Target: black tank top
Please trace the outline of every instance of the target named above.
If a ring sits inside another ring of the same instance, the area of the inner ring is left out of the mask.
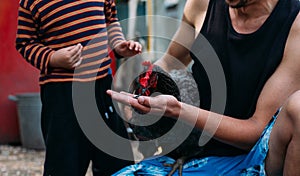
[[[248,34],[240,34],[235,31],[232,26],[229,14],[229,8],[224,0],[211,0],[208,9],[206,17],[202,28],[191,49],[191,55],[195,63],[192,68],[194,77],[198,85],[200,96],[200,107],[207,110],[211,109],[211,86],[204,67],[201,63],[202,55],[206,53],[203,50],[203,37],[206,38],[215,51],[219,59],[224,71],[227,91],[227,96],[225,108],[224,112],[218,112],[235,118],[244,119],[251,117],[255,111],[257,100],[262,89],[267,80],[275,71],[282,59],[286,41],[292,24],[299,11],[299,0],[279,0],[273,11],[261,27],[255,32]],[[221,156],[242,154],[246,152],[212,139],[205,147],[205,155],[216,155]]]

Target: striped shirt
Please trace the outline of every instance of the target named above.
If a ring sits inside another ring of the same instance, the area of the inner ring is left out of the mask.
[[[20,0],[17,35],[16,40],[16,47],[20,54],[32,65],[40,70],[40,84],[44,84],[50,82],[55,82],[78,81],[82,82],[91,81],[104,77],[109,74],[111,59],[108,53],[108,46],[115,47],[118,42],[125,40],[117,17],[117,12],[114,0],[24,0]],[[80,66],[72,70],[68,70],[60,68],[50,68],[49,61],[53,53],[57,50],[66,47],[74,45],[80,43],[83,45],[83,53],[82,51],[83,60]]]

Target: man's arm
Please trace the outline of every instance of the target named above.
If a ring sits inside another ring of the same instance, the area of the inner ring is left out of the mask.
[[[289,96],[294,92],[300,89],[300,54],[299,50],[300,34],[300,16],[298,15],[291,29],[286,45],[282,61],[280,65],[266,83],[259,97],[254,115],[250,118],[245,120],[235,118],[211,112],[186,104],[178,102],[175,97],[167,95],[161,95],[154,97],[146,97],[142,96],[137,99],[133,98],[133,95],[118,93],[111,91],[107,92],[116,100],[130,105],[142,112],[150,112],[160,114],[163,112],[165,116],[174,117],[179,117],[183,119],[187,122],[193,125],[196,123],[196,127],[200,129],[205,129],[206,133],[218,140],[242,149],[248,150],[252,148],[260,136],[263,130],[278,108],[282,106]]]
[[[264,87],[259,97],[257,104],[256,111],[253,116],[253,119],[259,121],[263,119],[262,117],[272,114],[276,111],[278,107],[282,106],[290,95],[300,89],[300,53],[299,49],[300,49],[299,45],[300,39],[300,16],[299,13],[293,24],[288,37],[283,56],[283,58],[279,66],[274,73],[267,82]]]
[[[300,16],[299,13],[293,24],[291,29],[286,43],[282,61],[279,66],[273,74],[266,83],[260,95],[256,106],[256,110],[254,114],[249,120],[241,121],[232,120],[229,118],[225,118],[221,121],[226,125],[223,128],[221,123],[219,128],[221,133],[216,133],[215,137],[220,139],[225,142],[236,146],[241,148],[250,149],[255,143],[261,134],[266,125],[279,107],[283,106],[288,97],[295,92],[300,89],[300,53],[299,49],[300,35]],[[227,132],[226,129],[231,129]],[[222,133],[225,131],[224,135]],[[234,125],[231,127],[229,126]]]
[[[209,0],[188,0],[185,5],[182,20],[180,25],[172,40],[169,45],[167,51],[164,56],[155,63],[163,68],[167,71],[174,69],[184,68],[186,66],[191,62],[190,50],[195,39],[199,32],[202,27],[208,6]]]

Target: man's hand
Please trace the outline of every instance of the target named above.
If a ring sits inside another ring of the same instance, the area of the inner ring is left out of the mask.
[[[167,116],[176,118],[179,117],[181,109],[181,102],[177,101],[177,100],[174,96],[168,95],[159,95],[154,97],[142,96],[138,96],[125,92],[121,92],[121,93],[111,90],[107,90],[107,94],[111,96],[113,100],[115,100],[123,104],[131,106],[136,109],[140,112],[144,114],[148,113]]]
[[[118,43],[114,49],[117,54],[124,57],[131,57],[137,54],[140,54],[142,51],[142,45],[138,42],[134,42],[136,41],[128,40],[130,41],[125,41],[119,43],[119,45]]]
[[[54,53],[51,57],[50,62],[50,66],[52,67],[68,69],[73,69],[81,64],[82,60],[82,55],[81,57],[83,47],[81,44],[77,44],[69,47],[63,48],[54,52]]]

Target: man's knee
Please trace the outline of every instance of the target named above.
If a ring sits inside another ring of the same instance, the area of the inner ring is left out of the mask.
[[[298,90],[290,96],[284,108],[285,108],[287,114],[290,119],[294,125],[300,124],[300,90]]]

